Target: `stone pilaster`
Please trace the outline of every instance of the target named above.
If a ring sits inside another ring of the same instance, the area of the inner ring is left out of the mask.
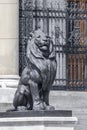
[[[14,82],[18,80],[19,70],[19,37],[18,39],[19,35],[18,33],[19,31],[19,19],[18,21],[19,17],[19,1],[17,0],[0,0],[0,84],[2,87],[9,86],[9,83],[11,87],[13,83],[15,85],[13,85],[14,87],[17,83],[18,82]]]

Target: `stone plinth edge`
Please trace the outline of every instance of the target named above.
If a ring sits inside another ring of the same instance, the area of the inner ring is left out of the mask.
[[[64,126],[73,127],[77,122],[77,118],[75,117],[16,117],[12,118],[13,117],[9,118],[0,118],[0,126],[6,126],[4,125],[11,126],[9,125],[14,126],[23,125],[21,126],[30,125],[49,125],[47,124],[51,125],[55,125],[63,127],[63,126],[66,127]]]
[[[28,112],[24,112],[24,114],[23,114],[20,112],[19,111],[19,116],[17,116],[17,113],[13,112],[9,113],[9,112],[4,113],[0,113],[0,130],[19,130],[17,129],[22,130],[74,130],[74,128],[77,122],[78,121],[76,117],[72,117],[64,116],[66,117],[62,116],[58,116],[58,112],[57,114],[58,111],[55,112],[57,113],[55,116],[55,114],[51,116],[51,113],[55,113],[54,111],[50,111],[50,115],[48,111],[47,113],[47,117],[46,114],[44,117],[44,115],[42,116],[43,115],[41,113],[44,113],[46,112],[41,112],[40,114],[42,115],[41,116],[39,115],[40,116],[35,115],[35,113],[39,113],[39,112],[40,111],[36,111],[33,116],[30,115],[33,113],[33,111],[28,111],[30,112],[29,113],[26,117],[26,115]],[[24,115],[25,116],[21,116],[21,114]],[[13,115],[12,117],[12,113],[13,113]],[[16,114],[16,116],[14,116],[15,114]],[[62,112],[61,110],[60,112]],[[30,113],[31,112],[31,114]]]

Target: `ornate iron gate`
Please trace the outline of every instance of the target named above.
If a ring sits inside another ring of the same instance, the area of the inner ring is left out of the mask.
[[[37,0],[20,0],[20,5],[19,14],[20,18],[19,33],[20,41],[19,45],[20,59],[19,63],[20,65],[20,74],[23,69],[26,65],[26,57],[25,59],[26,51],[26,46],[29,33],[39,27],[46,33],[50,35],[53,38],[54,44],[55,42],[54,46],[56,49],[57,69],[56,77],[55,81],[53,85],[53,89],[70,90],[86,90],[87,72],[87,9],[86,5],[87,6],[86,2],[82,1],[72,0],[73,1],[64,2],[64,0]]]
[[[76,1],[68,2],[67,14],[67,18],[68,17],[66,21],[67,25],[67,36],[66,47],[67,63],[67,76],[68,82],[67,81],[68,86],[68,89],[73,90],[86,90],[87,74],[87,5],[86,0],[79,1],[75,0]]]

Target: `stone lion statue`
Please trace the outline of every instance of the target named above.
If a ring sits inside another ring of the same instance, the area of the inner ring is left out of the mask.
[[[56,72],[56,64],[55,51],[53,46],[53,42],[51,38],[43,33],[39,28],[38,30],[34,31],[36,32],[30,34],[30,37],[28,41],[27,48],[26,59],[27,57],[27,65],[24,69],[22,73],[21,77],[19,81],[18,87],[15,94],[13,102],[13,104],[15,108],[15,110],[49,110],[53,110],[54,108],[53,106],[49,105],[49,95],[50,89],[52,85],[55,78]]]

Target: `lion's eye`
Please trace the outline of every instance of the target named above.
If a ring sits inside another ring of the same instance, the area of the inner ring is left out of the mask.
[[[36,38],[40,38],[41,36],[40,35]]]

